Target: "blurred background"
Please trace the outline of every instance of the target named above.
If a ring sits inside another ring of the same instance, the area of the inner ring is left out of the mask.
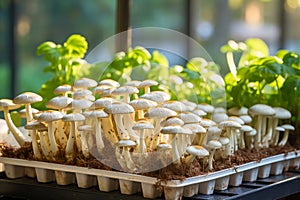
[[[0,98],[11,98],[23,91],[37,91],[50,75],[43,73],[44,62],[42,57],[36,56],[36,48],[42,43],[48,40],[58,43],[62,43],[72,34],[77,33],[83,35],[89,42],[89,52],[101,42],[118,32],[117,14],[124,11],[122,7],[118,9],[118,0],[42,0],[0,0],[0,7]],[[125,8],[129,14],[128,18],[123,19],[131,28],[146,27],[162,27],[178,31],[191,37],[200,43],[221,67],[221,72],[226,74],[225,57],[220,51],[220,47],[230,39],[237,41],[243,41],[250,37],[257,37],[263,39],[271,49],[271,54],[282,48],[295,51],[300,51],[300,0],[193,0],[129,0],[129,9]]]

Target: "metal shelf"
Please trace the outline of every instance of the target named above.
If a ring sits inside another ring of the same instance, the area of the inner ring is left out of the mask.
[[[82,199],[96,200],[102,199],[113,200],[117,199],[124,200],[134,200],[143,199],[142,194],[130,195],[123,195],[118,191],[106,193],[107,192],[100,192],[97,187],[86,189],[79,188],[75,185],[59,186],[54,182],[50,183],[39,183],[34,179],[26,177],[10,180],[12,179],[7,179],[4,173],[0,173],[0,199],[10,199],[14,200],[25,199],[31,200],[40,199],[46,200],[67,199],[77,200]],[[288,171],[281,175],[273,176],[263,179],[259,179],[255,182],[244,182],[240,187],[230,187],[226,190],[216,192],[212,195],[204,195],[200,194],[193,197],[185,197],[182,199],[193,200],[215,200],[224,199],[228,200],[235,199],[262,199],[266,200],[271,199],[277,199],[300,193],[300,170]]]

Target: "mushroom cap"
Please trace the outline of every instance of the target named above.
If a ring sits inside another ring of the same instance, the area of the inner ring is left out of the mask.
[[[245,124],[250,124],[252,121],[252,117],[249,115],[240,115],[239,118],[243,120]]]
[[[129,104],[136,110],[144,110],[157,106],[157,103],[153,101],[146,99],[136,99],[129,102]]]
[[[129,147],[136,146],[136,143],[134,141],[130,140],[120,140],[117,144],[117,146],[122,147]]]
[[[256,104],[252,106],[248,109],[248,112],[249,114],[254,116],[256,115],[271,116],[275,115],[275,111],[272,107],[265,104]]]
[[[212,112],[215,113],[226,113],[227,112],[225,108],[223,107],[215,107],[214,111]]]
[[[198,103],[197,108],[202,110],[207,113],[213,113],[215,108],[211,105],[206,103],[202,103],[200,104],[199,105]]]
[[[183,102],[177,101],[167,101],[163,103],[162,106],[162,107],[167,108],[173,110],[177,112],[184,112],[186,111],[186,107],[185,104],[181,103]]]
[[[21,117],[22,118],[26,118],[26,109],[25,108],[19,111],[20,118]],[[31,107],[31,113],[35,114],[39,112],[40,111],[36,109]]]
[[[221,113],[213,113],[212,116],[212,120],[217,123],[219,123],[223,121],[228,120],[228,115],[225,113],[219,112]]]
[[[294,131],[295,130],[294,126],[293,126],[289,124],[285,124],[280,126],[286,130],[289,130]]]
[[[191,112],[192,111],[196,109],[197,108],[197,104],[193,102],[186,100],[185,100],[180,101],[184,104],[185,104],[187,111]]]
[[[248,132],[252,131],[253,128],[251,126],[247,125],[242,125],[241,129],[240,130],[244,132]]]
[[[208,127],[216,125],[216,122],[215,122],[211,120],[206,118],[202,118],[200,122],[200,125],[204,127]]]
[[[212,126],[208,128],[207,131],[208,134],[220,134],[222,131],[222,129],[221,129],[216,126]]]
[[[184,121],[177,117],[170,117],[168,118],[167,118],[162,121],[161,121],[160,125],[162,126],[177,125],[181,126],[184,125]]]
[[[81,99],[85,98],[86,100],[86,96],[91,95],[92,95],[92,91],[85,89],[81,89],[83,90],[77,90],[73,92],[72,97],[75,99]]]
[[[110,116],[104,111],[102,110],[93,110],[89,115],[90,118],[106,118]]]
[[[170,100],[171,97],[170,96],[168,93],[161,91],[152,91],[154,92],[147,93],[142,95],[141,98],[142,98],[154,101],[158,103],[160,103]]]
[[[134,94],[139,92],[139,91],[136,87],[128,86],[123,86],[113,89],[112,93],[110,94],[115,95],[119,95]]]
[[[161,129],[161,133],[164,134],[192,134],[192,131],[190,129],[175,125],[176,126],[166,126]]]
[[[165,118],[173,116],[176,116],[177,114],[176,112],[167,108],[159,107],[154,107],[156,108],[151,108],[145,113],[145,117],[150,118]]]
[[[113,103],[104,108],[104,111],[110,114],[127,114],[132,113],[134,112],[134,108],[130,105],[125,103],[118,102],[114,102],[116,103]]]
[[[162,142],[158,144],[157,147],[158,150],[167,150],[172,148],[173,147],[169,144],[165,142]]]
[[[204,157],[209,155],[209,153],[204,147],[197,145],[193,145],[189,146],[186,148],[186,152],[192,155],[194,155],[200,157]]]
[[[240,123],[238,124],[244,125],[245,123],[243,120],[236,116],[229,116],[228,120],[234,121]]]
[[[28,123],[24,126],[25,129],[30,130],[34,130],[45,131],[49,129],[47,127],[44,123],[36,121],[32,121]]]
[[[105,90],[109,90],[114,88],[114,87],[107,85],[98,85],[97,87],[93,88],[92,93],[95,94],[102,94]]]
[[[94,107],[96,109],[101,109],[107,107],[107,106],[112,104],[118,101],[114,99],[109,97],[103,97],[99,99],[98,99],[94,102],[93,103],[92,107]]]
[[[63,84],[65,85],[61,85],[55,88],[53,92],[55,94],[61,94],[72,91],[72,86],[68,84]]]
[[[154,127],[151,123],[145,120],[141,120],[137,122],[132,126],[133,131],[134,130],[138,130],[149,129],[153,129]]]
[[[70,103],[72,104],[70,104],[73,109],[86,109],[92,106],[93,102],[90,101],[85,99],[75,99]]]
[[[225,120],[227,121],[223,121],[219,123],[219,127],[223,128],[226,127],[237,128],[241,128],[242,127],[240,123],[230,120]]]
[[[97,82],[95,80],[88,78],[83,78],[76,80],[73,86],[75,88],[84,88],[84,89],[97,86]]]
[[[182,126],[185,128],[187,128],[191,130],[193,134],[194,132],[194,134],[201,133],[205,133],[207,132],[205,128],[200,125],[195,123],[190,123],[192,124],[186,124]]]
[[[243,115],[247,115],[248,113],[248,108],[244,107],[233,107],[227,110],[228,114],[238,116]]]
[[[277,131],[285,131],[285,129],[283,127],[279,126],[278,126],[274,129]]]
[[[185,124],[192,123],[199,123],[201,120],[201,118],[197,115],[193,113],[181,113],[178,115],[178,119],[179,118],[183,120]]]
[[[89,132],[94,131],[94,127],[90,125],[81,125],[77,127],[78,131],[85,131]]]
[[[290,111],[289,111],[286,109],[279,107],[275,107],[273,108],[275,111],[275,115],[273,116],[274,118],[283,119],[287,119],[291,118],[291,114]]]
[[[159,85],[158,84],[158,82],[154,80],[145,80],[141,82],[138,87],[141,88],[139,87],[153,86]]]
[[[137,87],[138,88],[141,82],[142,81],[135,80],[131,80],[133,81],[126,82],[124,85],[124,86],[128,86]]]
[[[191,112],[199,116],[200,117],[206,116],[208,114],[206,112],[200,109],[195,109],[197,110],[192,110]]]
[[[7,110],[12,110],[17,109],[21,107],[21,105],[15,104],[12,100],[8,99],[0,99],[0,110],[3,110],[5,106],[7,108],[9,109]]]
[[[256,129],[252,129],[251,131],[244,133],[248,136],[255,136],[257,133]]]
[[[85,116],[79,113],[69,113],[71,114],[64,115],[62,119],[62,120],[66,122],[77,121],[83,121],[85,120]]]
[[[46,107],[52,109],[61,109],[67,107],[73,100],[73,99],[68,97],[62,96],[56,96],[51,99],[46,103]]]
[[[16,104],[26,104],[30,103],[29,104],[42,101],[44,99],[41,96],[35,93],[31,92],[23,92],[25,93],[20,94],[14,98],[13,102]]]
[[[102,80],[97,84],[102,85],[106,85],[114,87],[119,87],[120,85],[117,81],[110,79],[104,79]]]
[[[219,141],[222,145],[226,145],[229,144],[230,141],[229,138],[225,137],[221,137],[220,136]]]
[[[220,141],[216,140],[210,140],[209,142],[208,140],[207,147],[210,149],[218,149],[222,147],[222,145]]]
[[[62,119],[63,115],[64,116],[61,112],[53,110],[48,110],[43,112],[39,115],[38,120],[38,121],[43,122],[47,122],[56,121]]]

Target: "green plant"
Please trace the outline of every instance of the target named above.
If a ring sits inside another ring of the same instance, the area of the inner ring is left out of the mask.
[[[225,76],[226,88],[228,98],[229,106],[244,106],[249,107],[257,103],[263,103],[272,106],[279,106],[290,110],[293,116],[292,121],[299,123],[300,121],[300,104],[298,103],[300,99],[300,56],[298,53],[285,50],[280,50],[273,56],[269,55],[268,47],[262,40],[251,38],[242,43],[237,43],[233,41],[229,41],[226,45],[222,46],[221,51],[227,55],[227,61],[231,71]],[[233,57],[228,55],[235,53],[241,52],[238,67],[235,66]]]
[[[64,84],[72,84],[78,78],[88,73],[89,69],[89,65],[82,59],[87,51],[88,45],[87,40],[82,36],[77,34],[73,34],[62,44],[56,44],[50,41],[43,42],[37,49],[37,55],[43,55],[45,60],[49,62],[49,65],[44,68],[44,72],[52,73],[52,78],[45,82],[41,87],[38,93],[45,99],[38,105],[41,107],[54,96],[53,91],[57,86]]]

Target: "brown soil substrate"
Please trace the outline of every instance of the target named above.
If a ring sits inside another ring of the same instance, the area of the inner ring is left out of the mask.
[[[248,162],[255,161],[259,161],[264,158],[275,155],[280,154],[286,154],[290,152],[296,151],[299,147],[294,147],[288,144],[283,147],[277,147],[263,148],[258,150],[252,149],[238,150],[234,155],[229,158],[225,159],[219,159],[213,163],[214,171],[218,171],[224,169],[237,166]],[[195,159],[190,165],[182,164],[179,165],[173,164],[168,165],[168,166],[152,172],[145,173],[141,174],[147,176],[155,177],[162,181],[169,180],[183,180],[186,178],[209,173],[205,169],[208,167],[203,160]],[[85,158],[83,155],[79,154],[73,162],[69,162],[67,163],[62,153],[57,160],[56,163],[92,168],[110,170],[118,169],[118,162],[114,158],[110,161],[101,162],[97,159],[91,156],[89,159]],[[16,150],[14,150],[0,143],[0,152],[2,152],[2,156],[7,157],[23,159],[34,160],[31,145],[26,145],[26,146]],[[155,155],[152,163],[156,163],[158,159],[158,155],[152,154]],[[109,167],[102,163],[109,163],[109,166],[117,166],[115,167]],[[108,147],[106,151],[112,151]],[[145,163],[146,165],[149,165],[149,163]]]

